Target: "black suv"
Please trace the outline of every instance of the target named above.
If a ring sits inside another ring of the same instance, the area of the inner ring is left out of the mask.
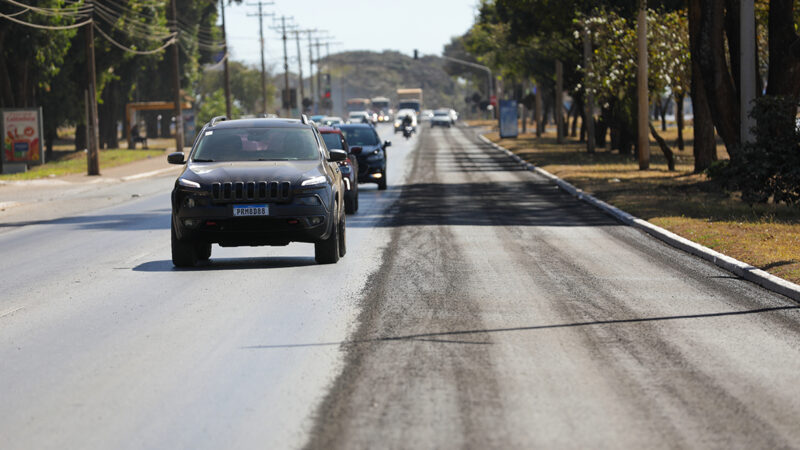
[[[227,246],[287,245],[291,242],[315,243],[315,258],[318,263],[334,263],[345,254],[345,233],[344,190],[338,162],[348,158],[344,151],[327,149],[316,127],[303,116],[303,120],[285,119],[259,119],[227,120],[222,117],[215,118],[200,131],[187,159],[182,152],[169,154],[168,162],[187,165],[176,181],[172,196],[171,236],[173,265],[180,267],[193,266],[199,261],[211,258],[211,243]]]
[[[368,124],[347,124],[335,126],[342,131],[349,145],[353,147],[357,146],[363,148],[358,155],[358,183],[370,182],[378,184],[378,189],[383,190],[387,189],[386,168],[386,148],[390,146],[391,142],[387,140],[382,143],[374,127]]]

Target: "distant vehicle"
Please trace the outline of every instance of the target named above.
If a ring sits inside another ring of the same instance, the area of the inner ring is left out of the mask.
[[[346,109],[348,112],[353,111],[366,111],[370,110],[371,104],[370,99],[364,98],[351,98],[346,101]]]
[[[338,126],[345,136],[349,145],[363,148],[358,155],[358,165],[359,169],[358,178],[359,183],[369,182],[378,184],[378,189],[383,190],[387,189],[386,168],[386,148],[390,146],[391,142],[387,140],[382,143],[374,127],[367,124],[348,124]]]
[[[323,119],[327,116],[323,115],[313,115],[308,118],[311,120],[311,121],[317,124],[321,124]]]
[[[449,110],[445,109],[439,109],[434,111],[433,116],[431,120],[431,127],[439,126],[442,127],[450,128],[453,122]]]
[[[372,113],[365,111],[351,111],[348,116],[347,123],[373,123],[372,118]]]
[[[449,112],[451,119],[452,124],[455,125],[458,119],[458,113],[453,109],[449,109]]]
[[[414,109],[418,114],[421,110],[423,99],[423,90],[420,88],[402,88],[397,90],[398,104],[398,109]]]
[[[433,110],[427,109],[425,110],[421,110],[423,111],[419,114],[418,121],[430,122],[434,115]]]
[[[347,159],[347,152],[338,149],[327,150],[317,128],[307,120],[281,119],[245,119],[228,121],[223,118],[216,118],[203,127],[187,158],[182,151],[168,154],[168,163],[186,165],[172,190],[171,247],[173,264],[178,267],[190,267],[210,258],[213,243],[225,246],[287,245],[291,242],[315,243],[315,258],[318,263],[336,263],[345,253],[344,185],[338,163]]]
[[[335,116],[324,116],[320,123],[325,126],[332,126],[345,123],[344,122],[344,121],[341,117]]]
[[[348,153],[348,157],[346,160],[339,162],[343,180],[345,185],[345,212],[348,214],[354,214],[358,209],[358,162],[357,155],[362,151],[361,146],[350,147],[341,130],[330,127],[320,127],[319,130],[328,149],[342,149]]]
[[[377,115],[377,122],[381,123],[386,122],[391,122],[392,120],[391,99],[384,97],[376,97],[371,100],[372,109]]]
[[[417,116],[416,112],[412,109],[400,109],[395,116],[394,127],[394,132],[397,133],[402,131],[403,124],[403,120],[406,116],[410,116],[412,119],[412,126],[414,131],[418,130],[417,129],[418,123]]]

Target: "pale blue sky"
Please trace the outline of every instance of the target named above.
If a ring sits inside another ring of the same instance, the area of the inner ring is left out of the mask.
[[[441,54],[444,45],[454,36],[463,34],[472,25],[479,0],[400,0],[396,1],[376,0],[314,0],[296,1],[274,0],[274,5],[264,7],[264,12],[274,12],[276,16],[292,16],[301,29],[313,28],[326,30],[338,44],[330,47],[331,53],[348,50],[366,50],[381,51],[385,49],[397,50],[410,55],[416,47],[423,54]],[[260,64],[259,28],[257,17],[248,17],[247,13],[255,13],[259,7],[245,4],[226,7],[227,33],[233,59]],[[280,34],[267,27],[273,25],[273,17],[264,17],[267,63],[282,72],[283,49]],[[290,70],[296,71],[296,42],[290,39],[288,47],[290,59]],[[304,70],[308,70],[307,38],[301,40]]]

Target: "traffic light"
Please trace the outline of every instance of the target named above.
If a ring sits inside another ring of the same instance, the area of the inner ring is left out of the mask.
[[[418,51],[419,50],[415,49],[413,51],[413,58],[414,60],[418,60]]]

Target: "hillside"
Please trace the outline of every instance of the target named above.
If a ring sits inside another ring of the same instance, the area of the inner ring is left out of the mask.
[[[341,112],[341,107],[347,98],[385,96],[396,102],[396,89],[420,87],[424,90],[424,108],[452,107],[458,110],[464,110],[464,98],[468,93],[466,85],[458,83],[455,78],[450,77],[443,69],[443,60],[435,56],[424,56],[417,60],[395,51],[385,51],[381,53],[365,51],[355,51],[332,54],[327,60],[332,78],[332,96],[334,104],[334,112]],[[327,61],[323,60],[323,70]]]

